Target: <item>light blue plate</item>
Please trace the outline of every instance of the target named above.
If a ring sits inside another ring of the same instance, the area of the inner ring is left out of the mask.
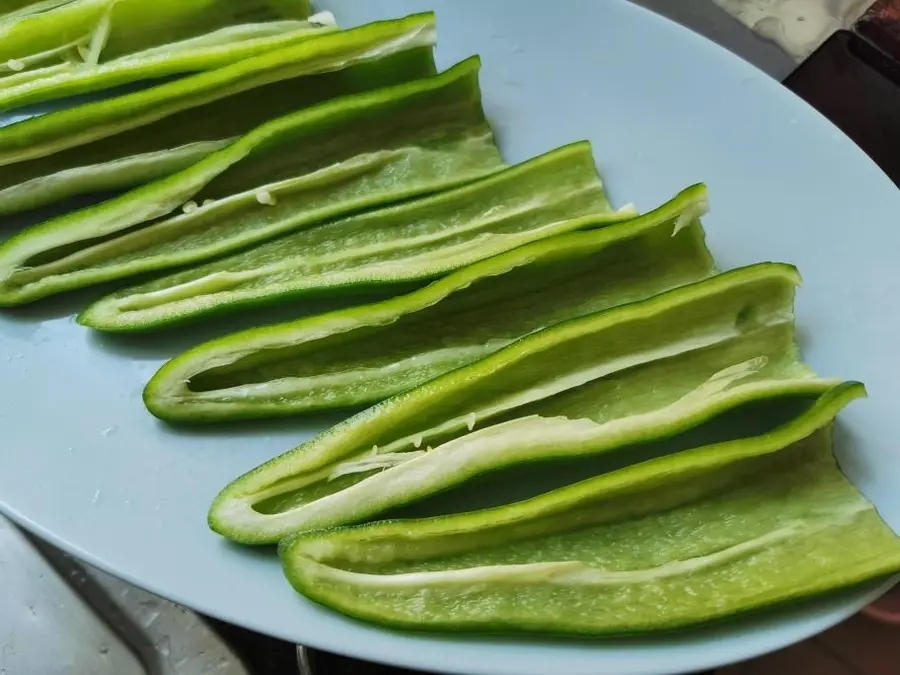
[[[797,306],[806,357],[823,374],[865,380],[872,396],[844,413],[839,440],[844,469],[896,529],[900,527],[900,362],[897,353],[900,312],[900,191],[837,129],[777,83],[710,42],[622,0],[429,0],[335,0],[321,3],[345,26],[434,8],[438,12],[440,64],[447,65],[477,52],[482,55],[484,100],[508,159],[515,162],[577,139],[590,138],[615,201],[650,209],[692,182],[708,182],[713,209],[706,221],[711,247],[724,267],[771,259],[797,263],[805,278]],[[246,428],[194,433],[172,431],[154,421],[141,405],[141,387],[171,350],[151,339],[143,343],[99,340],[59,315],[60,305],[52,303],[0,317],[0,505],[5,513],[89,562],[206,613],[266,633],[327,650],[418,668],[474,675],[650,675],[692,671],[744,659],[805,638],[852,614],[874,595],[872,589],[705,632],[630,641],[555,641],[403,635],[360,624],[308,603],[290,591],[273,556],[230,546],[206,529],[205,514],[212,497],[233,477],[291,446],[316,429],[278,424],[267,433]]]

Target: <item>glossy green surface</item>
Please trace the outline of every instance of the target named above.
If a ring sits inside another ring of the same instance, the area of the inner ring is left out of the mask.
[[[225,537],[244,543],[271,543],[294,531],[365,521],[387,510],[420,500],[483,474],[518,464],[609,452],[625,445],[672,437],[749,402],[779,397],[818,395],[837,381],[818,378],[801,360],[795,343],[792,305],[798,274],[788,265],[761,264],[726,273],[637,302],[562,323],[533,334],[474,363],[448,373],[368,409],[235,480],[220,493],[210,509],[210,526]]]
[[[134,0],[129,3],[119,2],[104,11],[83,36],[42,52],[24,52],[0,66],[0,112],[39,103],[107,89],[138,81],[220,68],[244,59],[287,46],[336,28],[330,16],[306,17],[308,7],[305,2],[289,3],[289,14],[280,14],[266,1],[228,0],[171,3],[158,13],[156,0]],[[45,12],[33,21],[24,22],[30,33],[48,29],[57,37],[69,36],[72,31],[60,27],[55,12]],[[191,9],[185,16],[172,17],[166,8]],[[140,27],[138,41],[132,29]]]
[[[525,335],[562,321],[641,299],[712,274],[715,269],[698,218],[705,212],[707,194],[704,186],[694,186],[649,214],[596,230],[556,236],[529,244],[456,271],[420,290],[377,303],[335,311],[279,325],[250,329],[199,346],[166,364],[147,386],[144,400],[155,415],[173,421],[198,421],[292,414],[317,409],[369,404],[409,389],[443,373],[480,359]],[[549,165],[542,186],[524,191],[532,201],[542,190],[548,195],[555,179],[566,192],[576,183],[563,172]],[[412,245],[394,242],[392,247],[403,250],[405,272],[416,263]],[[210,266],[223,271],[241,269],[234,258]],[[284,257],[296,273],[303,269],[301,254]],[[583,218],[587,227],[605,224],[606,218]],[[497,210],[497,190],[489,189],[485,195]],[[460,200],[477,210],[476,200]],[[152,292],[165,287],[161,284],[148,286]],[[365,267],[353,270],[365,277]],[[483,233],[478,247],[486,245]],[[409,209],[397,207],[397,215]]]
[[[874,508],[841,474],[831,453],[830,422],[842,406],[865,393],[861,385],[847,382],[824,392],[809,410],[767,434],[731,440],[634,465],[527,500],[498,508],[429,519],[398,521],[299,535],[282,543],[280,550],[286,574],[295,588],[314,600],[361,619],[420,630],[532,631],[596,635],[625,634],[685,628],[815,596],[900,571],[900,541],[880,519]]]
[[[30,15],[34,15],[51,10],[73,2],[76,0],[3,0],[0,4],[0,21],[7,23]]]
[[[77,0],[66,2],[50,0],[43,2],[14,2],[0,18],[0,63],[14,58],[27,63],[44,54],[44,61],[60,60],[67,54],[59,49],[70,45],[74,51],[79,45],[89,52],[92,37],[101,32],[102,52],[106,58],[114,58],[163,44],[195,37],[217,29],[242,23],[286,19],[303,20],[309,15],[310,8],[307,0],[293,0],[275,5],[267,0],[114,0]]]
[[[478,81],[479,61],[474,57],[438,76],[333,101],[268,123],[184,171],[91,208],[70,214],[28,230],[0,245],[0,304],[18,304],[62,291],[211,258],[350,213],[465,183],[501,168],[502,163],[481,108]]]
[[[181,170],[272,119],[342,95],[371,90],[434,74],[431,52],[435,38],[433,15],[423,14],[397,20],[375,23],[344,31],[333,31],[292,44],[210,70],[140,90],[27,119],[0,129],[0,215],[31,209],[79,194],[122,189],[142,184]],[[210,67],[222,56],[199,56],[198,64],[209,58]],[[56,65],[49,76],[65,77]],[[111,86],[116,75],[114,68],[109,81],[102,86]]]
[[[527,243],[586,226],[596,227],[633,217],[633,210],[612,213],[595,166],[589,143],[578,143],[546,154],[473,183],[435,195],[343,219],[285,236],[238,254],[114,293],[88,307],[79,318],[83,324],[106,331],[144,330],[220,312],[348,287],[373,286],[429,279]],[[372,344],[376,352],[385,346]],[[593,214],[586,222],[577,219]]]

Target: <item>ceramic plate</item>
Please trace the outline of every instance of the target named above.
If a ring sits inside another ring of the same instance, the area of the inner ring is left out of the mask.
[[[440,65],[446,66],[474,53],[482,55],[485,105],[508,161],[519,161],[577,139],[590,138],[614,202],[650,209],[692,182],[709,184],[712,211],[705,221],[712,250],[725,267],[772,259],[796,263],[805,277],[797,307],[805,357],[821,373],[866,381],[871,396],[843,413],[838,443],[843,468],[895,529],[900,529],[900,446],[896,443],[900,392],[900,359],[896,358],[900,288],[900,193],[879,169],[837,129],[777,83],[719,47],[624,0],[566,0],[552,3],[517,0],[336,0],[318,3],[346,26],[434,8],[438,16]],[[812,635],[858,610],[876,591],[870,587],[838,598],[703,631],[662,638],[616,641],[515,640],[399,634],[351,621],[297,597],[283,578],[274,554],[231,547],[206,528],[209,501],[227,481],[321,429],[323,420],[192,432],[169,430],[144,411],[140,396],[143,385],[164,359],[201,336],[183,330],[158,339],[99,339],[70,318],[80,299],[64,298],[0,316],[0,508],[19,522],[95,565],[200,611],[272,635],[334,652],[412,667],[472,675],[647,675],[694,671],[757,655]]]

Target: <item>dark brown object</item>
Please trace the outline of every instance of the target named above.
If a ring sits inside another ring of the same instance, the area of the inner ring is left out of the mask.
[[[855,33],[848,31],[838,31],[785,80],[784,84],[820,111],[853,140],[900,186],[900,63]]]
[[[876,0],[857,22],[853,27],[854,31],[896,61],[900,61],[900,0]]]

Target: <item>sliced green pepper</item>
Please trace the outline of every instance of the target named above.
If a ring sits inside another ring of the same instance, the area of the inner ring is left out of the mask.
[[[12,21],[27,16],[34,15],[49,11],[70,3],[77,1],[75,0],[4,0],[0,5],[0,21],[7,22]]]
[[[565,320],[638,300],[710,275],[715,271],[698,218],[706,211],[707,197],[704,185],[686,189],[670,202],[644,216],[595,231],[566,234],[532,243],[467,267],[410,294],[361,307],[352,307],[275,326],[250,329],[199,346],[167,363],[148,384],[143,397],[149,409],[160,418],[172,421],[201,421],[294,414],[311,410],[373,403],[419,385],[436,376],[489,355],[522,336]],[[595,226],[597,218],[588,216],[584,222]],[[93,325],[88,308],[84,322]],[[98,308],[108,307],[108,301],[99,301]],[[241,269],[223,262],[222,268]]]
[[[393,21],[379,22],[344,31],[329,32],[216,69],[108,99],[83,104],[0,128],[0,215],[30,209],[78,194],[132,187],[185,168],[269,120],[340,95],[366,91],[433,74],[432,48],[435,40],[434,15],[424,14]]]
[[[216,69],[247,58],[288,46],[336,28],[330,14],[320,14],[305,20],[283,20],[231,25],[194,37],[153,47],[101,62],[93,66],[75,61],[54,62],[22,70],[9,70],[0,77],[0,112],[51,100],[98,91],[138,81]],[[11,60],[14,65],[28,62]]]
[[[0,62],[6,72],[20,72],[50,64],[70,61],[74,64],[90,67],[97,65],[101,59],[107,61],[148,49],[201,36],[220,29],[250,24],[284,20],[301,21],[309,16],[309,3],[305,0],[290,1],[275,8],[268,0],[78,0],[70,2],[51,1],[32,3],[5,13],[0,21]]]
[[[294,80],[278,82],[190,110],[186,110],[144,127],[46,157],[0,168],[0,215],[28,210],[78,195],[129,188],[162,178],[187,168],[215,151],[228,146],[243,134],[280,116],[289,114],[332,98],[371,90],[433,75],[435,70],[431,47],[426,47],[385,56],[377,61],[304,78],[302,87]]]
[[[417,501],[484,473],[520,463],[600,453],[625,445],[674,436],[739,405],[776,396],[820,394],[837,381],[819,378],[801,361],[794,339],[792,303],[798,276],[793,266],[762,264],[729,272],[637,302],[561,323],[523,338],[481,360],[438,377],[417,388],[377,404],[236,480],[223,490],[211,506],[209,523],[216,532],[241,543],[271,543],[295,531],[364,521],[391,508]]]
[[[267,123],[233,144],[184,171],[91,208],[76,212],[27,230],[0,245],[0,305],[21,303],[59,292],[137,274],[195,262],[227,253],[334,217],[464,183],[503,167],[481,107],[478,80],[479,59],[472,58],[440,75],[373,92],[343,98]]]
[[[824,393],[809,411],[765,435],[728,441],[641,463],[510,505],[444,517],[388,522],[300,535],[281,543],[280,552],[286,574],[295,589],[316,601],[354,617],[392,626],[420,630],[534,631],[567,634],[612,635],[685,628],[831,592],[900,572],[900,541],[883,522],[872,505],[842,476],[831,454],[830,420],[847,402],[865,394],[860,384],[847,382]]]
[[[214,313],[327,290],[430,279],[525,243],[582,227],[617,222],[634,216],[631,209],[612,213],[587,142],[567,146],[465,186],[431,196],[340,220],[283,237],[244,252],[115,293],[88,307],[78,318],[82,324],[103,330],[145,330]],[[576,219],[593,213],[589,222]]]

